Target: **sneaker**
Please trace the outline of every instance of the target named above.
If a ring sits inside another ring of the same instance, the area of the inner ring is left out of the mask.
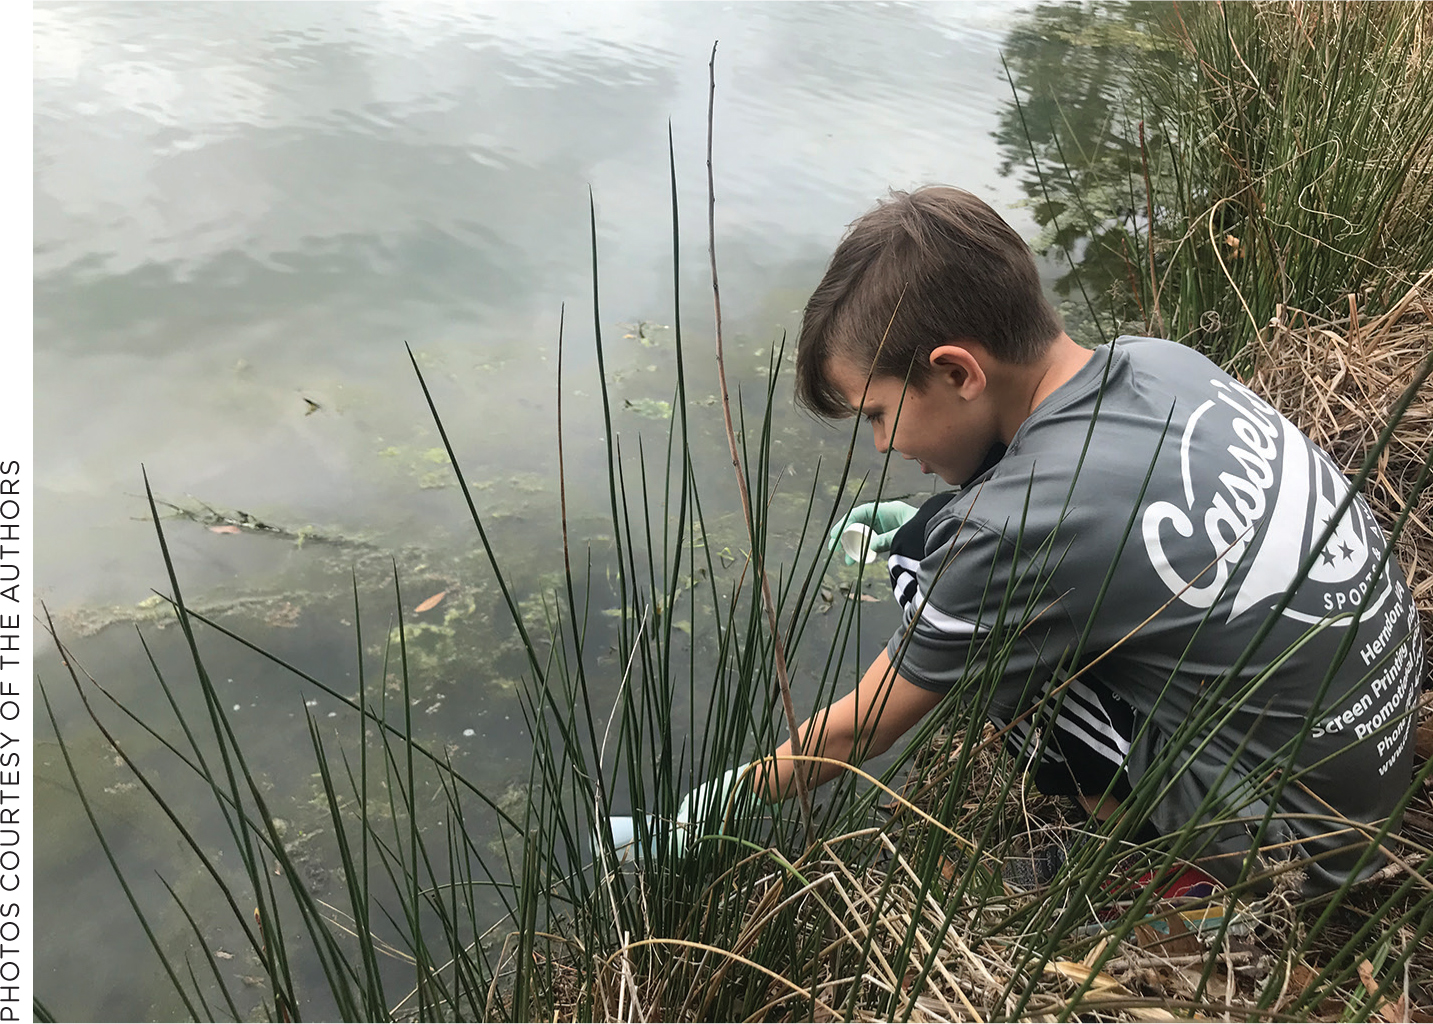
[[[1194,865],[1177,861],[1162,877],[1167,880],[1158,881],[1154,871],[1146,872],[1133,880],[1129,891],[1098,913],[1099,920],[1106,922],[1115,920],[1127,909],[1152,885],[1158,885],[1156,898],[1148,904],[1148,914],[1140,921],[1161,934],[1169,934],[1171,917],[1178,917],[1191,933],[1212,933],[1224,927],[1225,917],[1232,912],[1226,931],[1237,936],[1247,933],[1251,926],[1239,900],[1232,906],[1216,898],[1223,888],[1218,881]],[[1111,880],[1102,886],[1108,892],[1118,891],[1119,884]]]
[[[1189,931],[1211,933],[1223,926],[1228,905],[1214,898],[1223,888],[1218,881],[1194,865],[1177,861],[1158,878],[1155,871],[1146,871],[1130,879],[1134,864],[1117,866],[1109,878],[1101,883],[1101,888],[1117,899],[1099,910],[1097,917],[1102,923],[1117,920],[1150,886],[1157,886],[1155,898],[1149,902],[1143,922],[1162,934],[1168,933],[1170,916],[1178,916]],[[1048,887],[1071,856],[1074,848],[1051,843],[1022,854],[1008,856],[1003,863],[1002,874],[1008,890],[1013,893],[1033,892]],[[1237,903],[1227,931],[1235,935],[1246,934],[1251,927],[1241,907]]]
[[[1025,855],[1013,855],[1006,858],[1002,866],[1002,875],[1008,889],[1018,892],[1028,892],[1044,888],[1050,884],[1068,858],[1067,849],[1057,844],[1052,844],[1036,849]]]

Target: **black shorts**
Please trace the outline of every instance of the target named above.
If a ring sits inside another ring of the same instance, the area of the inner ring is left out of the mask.
[[[1120,801],[1132,792],[1127,770],[1127,760],[1136,727],[1134,708],[1098,681],[1078,679],[1063,684],[1051,679],[1041,696],[1048,698],[1039,709],[1011,724],[992,716],[991,720],[998,729],[1010,728],[1005,734],[1006,747],[1031,775],[1036,788],[1044,794],[1097,798],[1107,792]],[[1031,738],[1032,729],[1039,729],[1039,734]]]

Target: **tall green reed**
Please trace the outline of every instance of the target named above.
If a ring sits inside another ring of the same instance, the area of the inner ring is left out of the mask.
[[[1360,305],[1378,311],[1401,296],[1433,263],[1433,222],[1426,216],[1433,165],[1433,61],[1426,6],[1415,4],[1289,3],[1179,5],[1158,13],[1160,48],[1109,66],[1116,86],[1095,90],[1105,105],[1095,141],[1079,137],[1074,118],[1028,60],[1029,82],[1012,74],[1019,132],[1006,132],[1011,150],[1024,146],[1036,164],[1036,217],[1089,281],[1085,298],[1103,336],[1131,329],[1185,341],[1225,365],[1247,366],[1249,352],[1281,305],[1337,318],[1354,293]],[[1116,23],[1135,16],[1118,4],[1101,18]]]
[[[595,207],[592,216],[594,335],[607,448],[608,492],[618,615],[614,639],[622,669],[612,706],[598,700],[614,688],[594,642],[593,549],[584,552],[588,571],[575,570],[563,498],[563,584],[541,598],[542,620],[524,613],[523,586],[510,579],[462,470],[462,442],[450,437],[416,358],[411,361],[528,664],[522,703],[534,745],[527,805],[518,811],[483,792],[415,736],[403,582],[394,568],[392,629],[379,667],[367,664],[357,583],[353,585],[358,692],[300,669],[187,605],[153,496],[150,506],[170,582],[168,598],[189,650],[193,678],[180,685],[152,661],[180,738],[135,716],[66,658],[76,688],[108,697],[107,709],[85,699],[86,708],[170,822],[236,922],[272,991],[262,1010],[270,1018],[297,1019],[306,1012],[361,1020],[410,1016],[531,1019],[571,994],[578,1016],[613,1014],[624,993],[606,988],[599,956],[637,940],[655,944],[631,952],[644,979],[672,943],[723,944],[740,913],[694,914],[707,879],[724,871],[751,875],[750,851],[771,849],[786,821],[753,822],[719,842],[697,844],[678,867],[671,853],[671,825],[683,793],[780,741],[771,706],[778,647],[818,680],[816,701],[831,696],[862,605],[842,602],[835,629],[841,646],[816,654],[812,670],[799,660],[829,555],[821,544],[837,509],[817,519],[819,476],[813,478],[798,541],[805,558],[792,575],[759,571],[773,537],[773,418],[783,350],[775,347],[756,410],[737,391],[738,457],[750,485],[743,558],[727,567],[708,542],[726,529],[702,511],[710,497],[693,461],[679,295],[679,232],[674,155],[672,159],[673,292],[677,371],[667,438],[655,454],[640,437],[633,451],[613,427],[602,331]],[[348,903],[342,911],[319,902],[302,881],[207,664],[199,627],[240,645],[346,705],[355,719],[352,740],[337,743],[309,713],[307,727]],[[234,877],[194,835],[155,775],[125,753],[131,744],[104,723],[116,712],[158,742],[208,788],[244,870]],[[200,973],[150,932],[155,953],[191,1017],[244,1016],[232,980],[208,952],[203,923],[209,911],[175,895],[208,962]],[[638,845],[655,852],[639,874],[620,865],[604,823],[623,803],[640,811]],[[299,992],[296,959],[317,965],[323,993]],[[488,920],[475,896],[490,891],[502,905],[501,921]],[[765,964],[793,962],[797,948],[762,949]],[[176,691],[196,687],[203,703],[198,717]],[[505,940],[494,950],[479,940],[495,924]],[[719,1005],[740,1005],[742,988],[726,986]],[[495,833],[497,850],[483,848],[478,829]],[[401,682],[396,695],[383,684],[392,674]],[[154,913],[133,900],[142,923]]]

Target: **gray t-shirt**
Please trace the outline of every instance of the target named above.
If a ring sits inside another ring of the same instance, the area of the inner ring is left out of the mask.
[[[1271,863],[1298,851],[1310,856],[1350,847],[1306,867],[1306,892],[1317,893],[1341,885],[1367,843],[1331,818],[1376,824],[1389,816],[1409,782],[1422,655],[1414,603],[1395,560],[1378,570],[1387,542],[1361,495],[1343,516],[1288,605],[1272,616],[1349,488],[1329,458],[1278,412],[1194,350],[1163,339],[1122,338],[1099,349],[1078,373],[1039,405],[1019,429],[1001,460],[947,500],[933,499],[911,527],[925,532],[914,558],[899,537],[889,563],[904,622],[887,647],[902,676],[919,686],[988,701],[988,714],[1008,720],[1026,710],[1044,685],[1078,673],[1115,693],[1135,709],[1136,733],[1127,764],[1131,782],[1155,772],[1167,786],[1150,819],[1164,834],[1192,822],[1223,821],[1196,837],[1201,867],[1227,881],[1237,876],[1271,802],[1275,813],[1259,845],[1283,849],[1263,855]],[[1266,624],[1270,631],[1233,679],[1228,672]],[[1318,722],[1297,751],[1293,739],[1310,718]],[[1375,856],[1360,875],[1380,866]]]

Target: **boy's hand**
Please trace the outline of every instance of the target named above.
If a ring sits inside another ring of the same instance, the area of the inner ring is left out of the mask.
[[[673,831],[673,849],[678,856],[684,855],[688,839],[694,839],[703,833],[709,819],[714,819],[716,834],[722,834],[723,823],[741,817],[753,817],[770,809],[775,805],[755,795],[755,782],[760,770],[751,768],[751,763],[746,763],[726,772],[723,776],[694,790],[684,798],[677,811],[676,826]]]
[[[729,771],[716,780],[699,787],[683,798],[668,834],[668,855],[679,858],[686,854],[688,841],[705,834],[710,820],[715,834],[724,834],[724,824],[740,817],[751,817],[775,810],[780,803],[756,796],[755,789],[761,770],[747,763]],[[592,839],[593,856],[597,856],[606,833],[613,845],[619,863],[643,860],[651,856],[652,846],[638,846],[636,820],[629,816],[614,816],[594,825]],[[655,838],[658,823],[653,816],[647,816],[647,828]]]
[[[898,500],[876,503],[866,503],[856,506],[848,515],[833,526],[829,534],[828,549],[834,551],[839,546],[842,532],[853,524],[865,525],[871,529],[870,550],[879,554],[889,551],[895,534],[902,526],[917,514],[917,508]],[[845,564],[854,564],[856,559],[844,553]]]

